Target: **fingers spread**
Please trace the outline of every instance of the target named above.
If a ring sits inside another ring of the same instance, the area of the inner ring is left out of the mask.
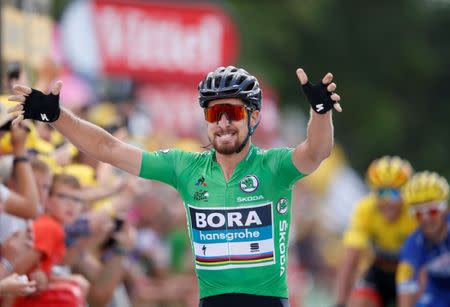
[[[14,126],[18,126],[20,123],[24,118],[23,114],[22,114],[18,116],[12,121],[12,125]]]
[[[306,84],[308,82],[308,78],[306,74],[302,68],[298,68],[296,72],[300,82],[302,85]]]
[[[7,113],[13,113],[18,111],[22,111],[23,109],[23,105],[21,104],[17,104],[19,105],[16,105],[7,109]]]
[[[325,84],[329,84],[333,79],[333,77],[332,72],[331,74],[330,72],[326,74],[322,80],[322,83]]]
[[[330,96],[330,97],[333,101],[338,102],[339,102],[341,98],[340,97],[338,94],[335,93]]]
[[[341,103],[336,102],[333,106],[336,111],[341,112],[342,112],[342,108],[340,104]]]
[[[51,94],[57,95],[59,94],[62,87],[63,83],[60,79],[59,81],[57,81],[53,88],[51,92],[53,93]]]
[[[335,91],[337,87],[335,83],[333,83],[335,82],[331,83],[327,86],[327,90],[330,92],[334,92]]]
[[[25,96],[21,95],[10,95],[12,96],[8,96],[8,100],[11,101],[22,102],[22,104],[25,100]]]
[[[14,85],[13,89],[15,94],[23,94],[27,95],[31,94],[32,91],[30,87],[25,86],[21,85]]]

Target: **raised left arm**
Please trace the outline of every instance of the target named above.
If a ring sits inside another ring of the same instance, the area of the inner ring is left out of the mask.
[[[308,174],[312,172],[319,167],[320,163],[330,155],[333,145],[332,107],[341,113],[342,110],[339,103],[341,97],[334,92],[336,88],[336,84],[332,81],[334,76],[328,72],[322,80],[322,84],[314,85],[308,82],[308,77],[300,67],[297,71],[297,75],[307,98],[310,103],[312,108],[307,130],[307,136],[306,140],[297,146],[294,151],[292,159],[294,164],[301,173]]]

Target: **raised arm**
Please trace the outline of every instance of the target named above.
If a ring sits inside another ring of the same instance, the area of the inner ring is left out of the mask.
[[[306,140],[297,146],[294,151],[292,160],[294,164],[300,172],[307,174],[312,172],[319,167],[320,163],[330,155],[333,145],[333,135],[332,114],[331,109],[334,107],[337,111],[341,112],[342,110],[339,104],[340,98],[338,94],[332,93],[336,88],[336,84],[332,82],[334,76],[330,73],[326,74],[322,80],[322,84],[318,85],[313,85],[308,82],[308,78],[305,72],[301,68],[297,70],[297,74],[305,94],[312,106],[310,120],[308,124]]]
[[[6,200],[2,200],[5,202],[5,212],[27,219],[33,219],[37,217],[39,210],[39,195],[38,188],[34,179],[33,173],[26,154],[25,143],[28,132],[24,126],[13,126],[11,129],[11,142],[13,146],[14,159],[13,182],[15,191],[10,191],[9,196]]]
[[[23,118],[29,118],[50,123],[73,144],[82,151],[90,155],[96,159],[111,164],[132,174],[138,175],[140,170],[142,151],[137,148],[123,142],[108,133],[103,129],[87,121],[80,119],[67,110],[59,107],[59,94],[63,83],[59,80],[55,85],[50,94],[46,95],[29,87],[16,84],[13,88],[15,94],[9,97],[10,100],[22,103],[10,109],[9,112],[16,112],[17,116],[13,123],[15,125],[19,123]]]
[[[89,122],[77,117],[67,110],[62,107],[60,117],[52,125],[74,145],[80,150],[103,162],[111,164],[134,175],[139,175],[141,162],[142,152],[139,148],[135,147],[121,141],[110,134],[103,129]]]

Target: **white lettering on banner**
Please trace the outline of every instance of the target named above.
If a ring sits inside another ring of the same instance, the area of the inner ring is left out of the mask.
[[[106,57],[111,61],[119,59],[125,61],[131,69],[148,68],[152,70],[179,71],[191,73],[210,69],[221,64],[223,60],[223,45],[224,25],[215,15],[205,15],[195,24],[183,24],[180,19],[156,16],[133,9],[121,10],[117,7],[104,6],[98,14],[97,24],[99,28]]]
[[[201,228],[205,228],[208,226],[215,228],[218,228],[224,226],[227,219],[227,227],[239,226],[243,226],[247,227],[252,225],[262,225],[262,222],[258,215],[256,211],[249,211],[248,215],[244,223],[242,223],[242,214],[238,212],[227,212],[227,218],[226,220],[224,214],[216,212],[206,215],[205,213],[197,212],[195,214],[195,222],[196,227]]]
[[[131,46],[126,46],[124,41],[125,37],[124,29],[121,23],[121,14],[115,8],[105,7],[99,15],[97,20],[100,34],[103,39],[106,54],[113,59],[121,57],[123,53],[123,49],[129,48]]]
[[[288,226],[288,222],[286,220],[282,220],[279,224],[279,241],[280,261],[280,276],[282,276],[285,272],[286,268],[285,268],[287,260],[286,251],[287,253],[287,244],[286,239]]]

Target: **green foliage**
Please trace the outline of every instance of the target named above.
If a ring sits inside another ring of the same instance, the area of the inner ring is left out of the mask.
[[[272,85],[279,92],[282,104],[297,104],[306,112],[309,107],[301,93],[295,74],[296,67],[303,67],[313,81],[319,80],[327,71],[332,71],[336,77],[345,113],[335,115],[336,139],[343,145],[352,165],[362,173],[372,159],[385,154],[397,154],[410,160],[416,170],[428,169],[440,172],[450,179],[450,161],[447,157],[450,151],[450,142],[447,134],[450,130],[450,91],[446,83],[450,78],[450,37],[447,32],[450,27],[450,5],[443,1],[380,0],[373,2],[352,0],[254,1],[228,0],[228,8],[239,25],[241,40],[241,55],[240,64]]]

